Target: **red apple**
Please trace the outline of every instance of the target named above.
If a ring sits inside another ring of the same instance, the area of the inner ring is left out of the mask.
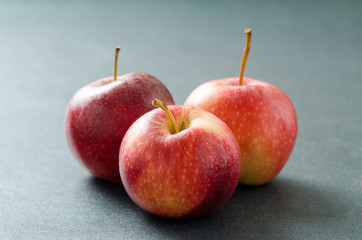
[[[156,99],[152,103],[164,110],[156,109],[147,113],[138,119],[128,130],[121,144],[119,160],[119,165],[122,182],[128,194],[135,203],[146,211],[159,216],[169,218],[189,218],[201,216],[210,213],[224,204],[231,196],[237,185],[241,167],[241,156],[237,141],[228,126],[215,116],[199,108],[188,106],[166,106]]]
[[[144,73],[132,73],[121,76],[117,76],[116,71],[117,59],[119,48],[116,48],[114,76],[101,79],[86,85],[76,92],[70,101],[66,111],[65,120],[65,131],[69,147],[81,163],[88,169],[90,173],[99,178],[111,181],[120,182],[118,163],[119,148],[124,135],[133,122],[145,113],[153,109],[151,102],[154,97],[158,97],[164,99],[167,104],[174,104],[173,100],[168,90],[161,82],[151,75]]]
[[[281,170],[286,163],[291,153],[295,143],[297,134],[297,119],[295,110],[291,101],[283,91],[274,85],[255,79],[243,77],[246,61],[250,46],[251,30],[246,29],[247,40],[239,77],[228,78],[215,80],[204,83],[193,91],[186,100],[185,105],[198,106],[216,115],[229,126],[237,138],[241,151],[243,162],[243,169],[240,176],[239,183],[246,185],[259,185],[264,184],[272,180]]]

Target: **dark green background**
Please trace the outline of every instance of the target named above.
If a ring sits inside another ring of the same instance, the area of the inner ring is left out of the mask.
[[[362,239],[362,21],[362,1],[192,1],[0,1],[0,202],[0,239]],[[289,95],[295,106],[299,122],[299,132],[295,148],[286,166],[274,181],[262,187],[238,187],[230,200],[219,210],[204,218],[188,221],[174,221],[157,218],[139,209],[129,198],[121,186],[92,178],[75,160],[66,144],[63,127],[64,114],[68,101],[78,88],[100,78],[113,74],[114,46],[122,45],[119,60],[119,74],[140,71],[150,73],[163,81],[173,95],[177,104],[182,104],[192,90],[205,81],[238,75],[242,51],[245,41],[243,29],[247,27],[253,28],[252,45],[245,75],[276,84]]]

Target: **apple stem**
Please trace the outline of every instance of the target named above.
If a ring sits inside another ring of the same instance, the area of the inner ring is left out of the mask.
[[[152,101],[152,105],[155,106],[160,107],[166,114],[170,120],[173,128],[174,129],[174,133],[178,133],[180,131],[175,119],[173,115],[164,103],[160,100],[156,98],[155,97]]]
[[[118,58],[118,54],[120,50],[120,46],[117,46],[115,50],[115,54],[114,69],[114,81],[116,81],[117,77],[117,66]]]
[[[244,50],[241,65],[239,79],[239,85],[243,85],[242,84],[244,73],[246,63],[250,49],[251,37],[252,30],[249,28],[248,28],[244,31],[246,35],[246,41]]]

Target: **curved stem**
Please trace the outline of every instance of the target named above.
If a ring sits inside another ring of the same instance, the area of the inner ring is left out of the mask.
[[[160,107],[166,114],[170,120],[173,128],[174,129],[174,133],[178,133],[180,131],[178,126],[174,117],[170,111],[164,103],[160,100],[156,98],[155,97],[152,101],[152,105],[155,106]]]
[[[244,74],[245,67],[249,52],[250,49],[251,37],[252,30],[250,28],[246,28],[248,29],[245,29],[246,39],[246,41],[243,55],[241,65],[239,79],[239,85],[242,85],[242,82]]]
[[[114,68],[114,79],[112,80],[116,81],[117,77],[117,66],[118,58],[118,54],[120,50],[120,46],[117,46],[115,51],[115,55]]]

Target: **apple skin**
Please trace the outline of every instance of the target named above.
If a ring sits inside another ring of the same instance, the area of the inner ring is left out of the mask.
[[[241,151],[243,162],[243,169],[240,176],[239,183],[243,185],[261,185],[267,183],[276,177],[286,163],[293,149],[296,140],[297,132],[297,117],[293,104],[287,95],[279,88],[271,84],[255,79],[244,77],[242,85],[239,87],[239,78],[235,77],[210,81],[201,85],[192,92],[186,100],[185,105],[198,106],[216,115],[229,126],[237,138]]]
[[[215,210],[221,206],[230,198],[236,187],[241,169],[241,156],[237,141],[228,126],[215,116],[199,108],[188,106],[168,106],[174,116],[178,125],[185,129],[172,135],[172,126],[166,114],[160,109],[156,109],[147,113],[138,119],[128,130],[121,144],[119,165],[122,182],[128,194],[135,203],[143,209],[153,214],[161,217],[183,219],[203,216]]]
[[[124,135],[133,122],[145,113],[155,108],[151,104],[153,97],[158,97],[168,104],[174,103],[171,95],[165,86],[156,78],[146,73],[132,73],[121,76],[118,76],[116,81],[113,81],[113,77],[109,77],[98,80],[83,87],[76,92],[70,101],[67,108],[65,118],[65,131],[68,144],[73,153],[82,164],[95,176],[102,179],[117,182],[121,182],[119,171],[118,162],[119,148]]]

